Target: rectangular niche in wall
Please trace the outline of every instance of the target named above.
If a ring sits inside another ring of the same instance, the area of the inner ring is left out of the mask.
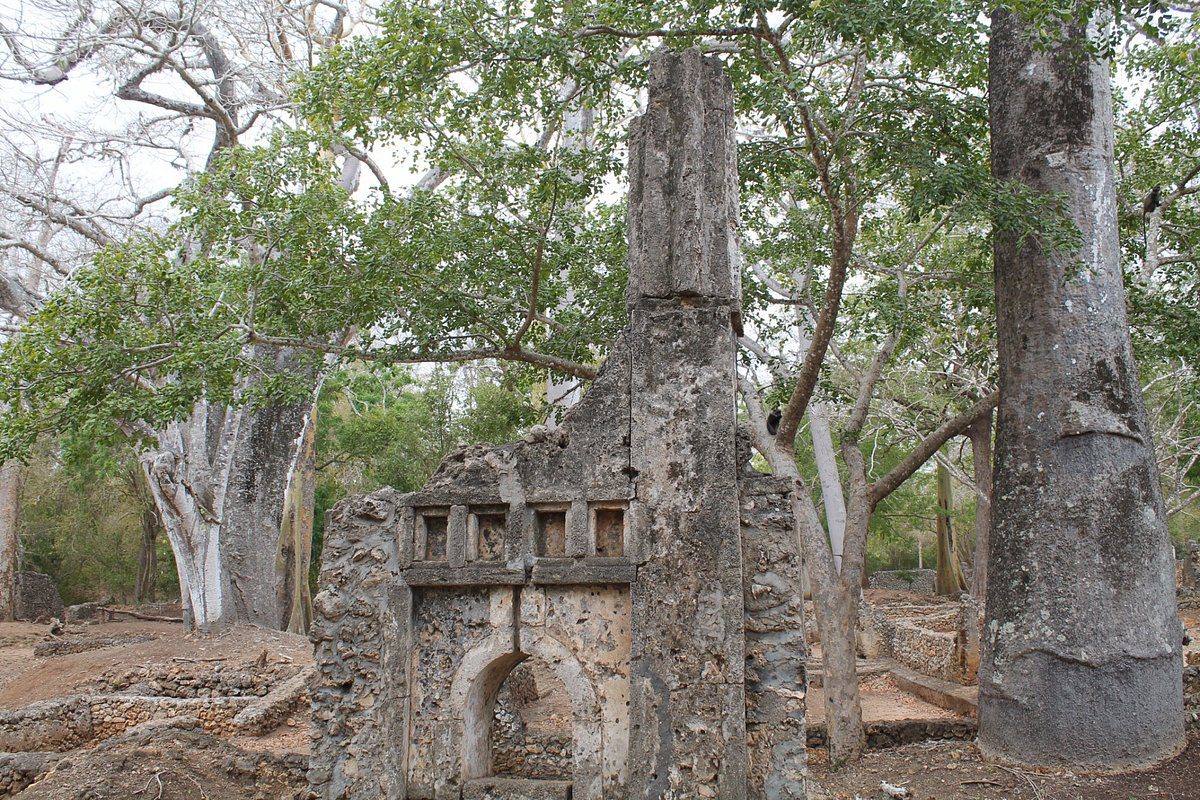
[[[507,509],[502,506],[486,507],[472,508],[468,525],[468,558],[489,561],[503,560],[505,553],[505,537],[507,524],[506,515]]]
[[[535,551],[537,556],[550,557],[566,557],[566,526],[567,506],[565,505],[542,506],[535,509]]]
[[[416,526],[416,537],[417,551],[421,560],[430,561],[447,561],[448,523],[449,509],[421,509],[417,511]]]
[[[591,504],[591,525],[595,547],[595,554],[600,557],[623,557],[625,553],[626,523],[626,504],[621,502],[604,502]]]

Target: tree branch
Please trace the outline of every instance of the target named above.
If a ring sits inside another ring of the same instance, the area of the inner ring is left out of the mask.
[[[999,391],[992,391],[969,409],[944,423],[924,439],[908,456],[889,472],[869,487],[869,503],[872,510],[885,498],[902,484],[936,453],[949,439],[966,431],[968,427],[985,414],[989,413],[996,407],[999,397]],[[857,442],[852,445],[857,448]]]

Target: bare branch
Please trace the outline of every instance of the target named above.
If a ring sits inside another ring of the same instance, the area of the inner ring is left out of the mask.
[[[908,456],[889,472],[869,487],[869,504],[872,509],[905,481],[925,463],[951,438],[962,433],[978,419],[992,411],[998,403],[999,391],[992,391],[967,410],[944,423],[926,437]],[[857,442],[853,441],[853,446],[857,449]]]

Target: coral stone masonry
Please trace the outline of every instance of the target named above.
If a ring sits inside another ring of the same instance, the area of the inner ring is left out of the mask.
[[[805,645],[799,557],[786,484],[748,469],[749,449],[736,422],[735,345],[740,319],[737,181],[731,87],[718,62],[690,50],[652,58],[648,108],[630,133],[628,328],[611,344],[607,360],[587,395],[554,430],[536,426],[520,443],[466,447],[449,455],[423,490],[407,494],[386,490],[344,501],[330,515],[313,631],[318,672],[312,691],[314,722],[310,784],[320,798],[396,799],[523,798],[614,800],[654,798],[804,798]]]

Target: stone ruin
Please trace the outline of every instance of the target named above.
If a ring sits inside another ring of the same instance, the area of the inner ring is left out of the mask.
[[[39,620],[48,621],[53,618],[62,618],[64,610],[64,605],[58,590],[51,577],[45,574],[31,571],[17,572],[16,581],[17,607],[15,613],[15,619],[35,621]]]
[[[716,59],[663,51],[651,61],[648,108],[630,132],[628,328],[615,340],[592,388],[556,430],[537,426],[518,444],[466,447],[448,455],[425,488],[405,495],[388,489],[342,502],[330,515],[313,630],[318,671],[312,690],[314,721],[310,785],[319,798],[622,800],[637,798],[803,798],[805,791],[805,643],[800,561],[786,482],[751,471],[749,439],[737,426],[735,346],[740,319],[737,182],[731,86]]]

